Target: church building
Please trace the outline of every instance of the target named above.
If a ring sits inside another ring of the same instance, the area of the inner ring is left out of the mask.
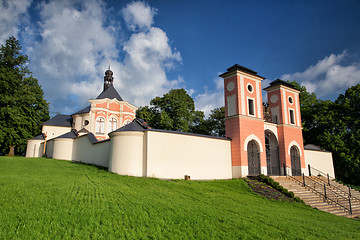
[[[88,163],[106,167],[109,171],[124,175],[170,179],[189,178],[197,180],[214,179],[229,179],[261,174],[270,175],[308,175],[308,165],[335,177],[331,153],[312,145],[303,146],[299,91],[287,82],[277,79],[264,89],[267,93],[268,105],[264,108],[261,83],[265,78],[249,68],[236,64],[220,75],[224,80],[225,116],[226,138],[157,129],[152,129],[143,120],[135,118],[137,107],[123,100],[113,86],[113,73],[110,69],[105,72],[103,92],[95,99],[89,99],[90,105],[71,115],[58,115],[43,124],[43,134],[29,140],[27,148],[26,157],[39,157],[43,156],[60,159]]]

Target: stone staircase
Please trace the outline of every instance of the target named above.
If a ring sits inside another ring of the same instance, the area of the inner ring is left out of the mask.
[[[328,181],[325,177],[306,177],[305,179],[306,187],[303,186],[303,176],[272,176],[272,178],[285,188],[293,192],[298,197],[303,200],[306,204],[318,209],[324,211],[340,216],[344,216],[350,218],[360,218],[360,192],[353,189],[351,189],[351,206],[352,214],[350,214],[349,191],[348,187],[331,180],[329,186]]]

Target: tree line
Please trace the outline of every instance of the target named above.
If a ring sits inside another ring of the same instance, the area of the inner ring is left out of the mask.
[[[318,99],[314,93],[307,92],[305,88],[294,81],[292,82],[300,92],[300,99],[303,131],[303,135],[305,144],[311,143],[332,152],[336,177],[344,182],[356,185],[360,185],[360,97],[360,84],[353,86],[346,90],[344,94],[340,94],[335,101],[325,100]]]

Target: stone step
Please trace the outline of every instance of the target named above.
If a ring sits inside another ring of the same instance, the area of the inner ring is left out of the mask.
[[[312,188],[302,186],[303,177],[299,176],[295,177],[298,181],[285,176],[281,176],[272,178],[289,191],[293,192],[295,196],[300,198],[307,204],[311,206],[320,210],[325,211],[337,215],[346,217],[353,218],[360,215],[360,200],[359,203],[355,200],[353,201],[352,206],[353,213],[352,215],[345,209],[334,203],[330,203],[329,201],[324,201],[324,197],[322,195],[324,190],[323,183],[327,184],[327,179],[322,182],[318,179],[314,177],[310,178],[320,183],[313,182],[308,179],[305,180],[306,184]],[[333,191],[327,191],[327,196],[332,198],[336,201],[349,209],[346,188],[340,190],[332,188]],[[356,196],[357,192],[352,196]],[[337,186],[337,184],[336,187],[341,188]],[[312,190],[315,189],[316,191]],[[317,193],[320,192],[321,194]],[[340,197],[343,196],[344,198]]]

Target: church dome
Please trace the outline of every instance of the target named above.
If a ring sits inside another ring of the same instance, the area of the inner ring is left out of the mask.
[[[109,68],[105,73],[106,76],[112,76],[113,74],[113,73]]]

